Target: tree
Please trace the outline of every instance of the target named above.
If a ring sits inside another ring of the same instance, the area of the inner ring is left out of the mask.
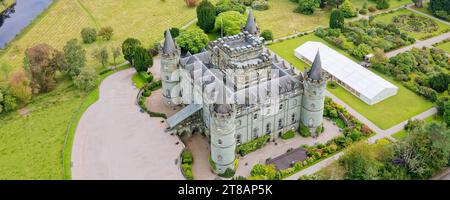
[[[17,99],[13,96],[9,94],[5,94],[3,97],[3,108],[4,112],[10,112],[16,110],[18,106],[16,100]]]
[[[261,37],[265,38],[263,39],[267,41],[273,40],[273,34],[271,30],[265,30],[261,33]]]
[[[330,16],[330,20],[329,24],[330,28],[335,29],[337,28],[342,30],[344,27],[345,22],[343,21],[345,20],[343,15],[341,11],[339,10],[333,10]]]
[[[199,5],[197,8],[196,12],[197,12],[198,23],[197,23],[199,27],[207,33],[213,31],[215,23],[216,13],[216,9],[214,5],[212,4],[207,0],[203,0]]]
[[[86,63],[86,53],[82,46],[79,44],[77,39],[72,39],[67,42],[63,49],[64,53],[64,60],[65,62],[62,69],[59,69],[63,72],[69,76],[73,79],[74,78],[80,73],[81,69],[85,67]]]
[[[124,56],[125,60],[129,61],[131,65],[133,65],[132,61],[134,52],[137,47],[141,45],[141,43],[138,39],[132,38],[127,38],[122,44],[122,53]]]
[[[350,0],[344,0],[342,4],[339,9],[340,9],[340,10],[345,18],[349,18],[354,17],[357,15],[356,11],[353,5]]]
[[[109,39],[110,41],[113,35],[113,28],[109,26],[106,27],[104,27],[99,30],[98,36],[99,36],[105,40],[109,41]]]
[[[444,122],[448,125],[446,126],[450,126],[450,101],[446,101],[444,104],[444,111],[443,116]]]
[[[114,64],[115,66],[116,64],[116,60],[121,54],[121,48],[119,47],[112,47],[112,50],[111,48]]]
[[[198,2],[198,0],[185,0],[186,5],[189,7],[193,7],[197,6]]]
[[[153,60],[149,50],[139,46],[140,47],[137,47],[134,55],[133,56],[133,66],[136,70],[138,72],[146,72],[150,66],[151,67],[153,64]]]
[[[200,29],[193,29],[191,30],[183,30],[180,35],[176,40],[178,45],[184,50],[182,51],[188,51],[194,54],[199,52],[204,48],[205,48],[209,40],[207,35]]]
[[[236,11],[229,11],[221,13],[217,16],[215,23],[215,27],[214,30],[221,34],[223,32],[224,36],[233,35],[240,33],[241,29],[241,25],[242,25],[246,23],[246,17],[242,14]]]
[[[76,87],[82,90],[87,92],[90,91],[95,88],[97,84],[98,76],[94,69],[87,67],[85,68],[83,68],[78,76],[74,78],[74,83]]]
[[[450,74],[442,72],[441,72],[430,77],[428,80],[430,87],[440,93],[445,91],[446,89],[447,91],[448,86],[450,83]]]
[[[48,45],[43,43],[35,46],[26,50],[25,65],[26,69],[30,71],[31,79],[31,87],[35,93],[41,92],[47,92],[54,88],[56,84],[55,78],[55,74],[58,69],[61,69],[64,63],[64,54],[61,52]]]
[[[376,48],[373,49],[373,55],[374,55],[370,60],[370,61],[372,64],[381,63],[387,62],[388,60],[384,52],[384,50],[376,47]]]
[[[276,170],[274,165],[270,165],[256,164],[252,169],[250,173],[251,177],[249,177],[249,179],[258,180],[256,179],[265,180],[272,180],[274,179],[276,174]]]
[[[400,141],[395,144],[395,155],[396,159],[404,164],[408,172],[413,178],[418,179],[416,178],[425,179],[431,177],[435,172],[440,170],[446,166],[448,162],[450,150],[449,141],[450,143],[450,131],[443,123],[432,122],[420,126],[410,131],[406,138]]]
[[[319,0],[299,0],[299,6],[297,10],[299,12],[303,14],[310,15],[312,15],[315,11],[316,8],[319,8],[320,4]]]
[[[450,20],[450,16],[449,18],[450,12],[450,1],[446,0],[430,0],[429,6],[428,8],[433,14],[434,15],[438,17],[446,20]]]
[[[339,160],[340,165],[345,169],[345,179],[356,180],[370,180],[377,179],[378,170],[381,166],[381,164],[376,158],[377,155],[371,146],[365,143],[358,143],[353,146],[349,148],[349,149]]]
[[[104,48],[94,50],[93,53],[93,57],[102,64],[103,68],[104,67],[107,65],[109,57],[109,55],[108,51],[106,47],[102,47]]]
[[[415,4],[416,7],[421,8],[423,7],[423,0],[412,0]]]
[[[30,82],[26,76],[23,70],[18,70],[9,75],[8,86],[9,84],[9,90],[12,96],[13,95],[21,104],[26,104],[31,100],[32,96],[32,90],[30,86]]]
[[[95,29],[94,28],[86,27],[87,28],[83,28],[81,32],[81,36],[83,40],[84,43],[89,44],[95,42],[97,38],[97,33]]]
[[[376,8],[382,10],[382,9],[386,9],[390,7],[388,0],[377,0]]]
[[[180,33],[180,29],[176,28],[177,27],[173,27],[169,29],[170,32],[173,38],[174,38],[178,37]],[[165,36],[165,32],[164,30],[164,35],[162,36]]]

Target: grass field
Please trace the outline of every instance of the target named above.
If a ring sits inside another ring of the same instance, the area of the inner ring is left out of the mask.
[[[377,73],[377,74],[399,87],[398,94],[374,105],[370,106],[359,99],[340,86],[335,89],[327,89],[332,93],[370,120],[382,129],[387,129],[420,113],[432,107],[432,103],[427,101],[406,88],[401,84],[384,75]],[[295,57],[294,52],[295,49],[302,44],[308,41],[318,41],[327,44],[327,42],[312,34],[310,34],[305,36],[283,41],[269,46],[270,49],[301,70],[304,70],[308,65]],[[332,45],[327,45],[348,57],[354,59],[342,50],[338,49]]]
[[[431,37],[450,31],[450,26],[447,25],[439,21],[432,19],[438,26],[438,30],[430,33],[422,32],[417,32],[407,31],[407,34],[415,38],[415,39],[422,40]],[[404,14],[408,15],[412,14],[417,15],[428,18],[428,17],[421,15],[418,14],[406,9],[400,9],[392,13],[383,14],[379,15],[375,18],[375,21],[386,23],[391,23],[393,19],[393,17]]]
[[[3,0],[2,4],[1,2],[0,5],[0,13],[2,12],[10,6],[16,2],[16,0]]]
[[[450,54],[450,41],[447,41],[447,42],[437,45],[436,47],[443,50],[447,53]]]
[[[22,67],[24,52],[26,49],[38,43],[47,43],[56,48],[61,49],[67,41],[73,38],[80,38],[80,32],[82,28],[89,26],[99,28],[106,26],[111,26],[114,30],[114,35],[111,41],[107,42],[100,39],[95,44],[84,45],[88,54],[88,65],[93,66],[101,66],[90,55],[93,50],[104,46],[108,46],[108,48],[119,46],[128,37],[135,37],[142,41],[144,46],[149,47],[163,38],[163,31],[170,27],[180,27],[187,23],[195,18],[195,9],[186,7],[184,3],[180,0],[153,1],[143,0],[135,0],[131,1],[123,0],[56,0],[47,11],[46,11],[39,17],[4,50],[0,54],[0,64],[6,63],[10,70]],[[112,65],[112,55],[110,61]],[[123,61],[119,59],[118,62]]]
[[[277,0],[270,2],[270,9],[265,11],[258,11],[254,10],[255,17],[259,26],[261,30],[270,29],[274,33],[274,37],[277,38],[289,35],[295,34],[295,33],[314,29],[319,26],[327,27],[329,23],[330,10],[325,10],[317,9],[313,15],[306,15],[298,13],[293,12],[299,5],[288,0]]]

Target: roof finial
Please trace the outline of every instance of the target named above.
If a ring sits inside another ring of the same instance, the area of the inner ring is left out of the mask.
[[[318,49],[314,60],[312,64],[312,66],[309,72],[308,73],[309,78],[313,79],[314,80],[321,80],[322,72],[322,68],[320,54],[319,49]]]

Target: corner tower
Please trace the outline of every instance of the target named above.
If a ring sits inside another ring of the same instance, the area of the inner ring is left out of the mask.
[[[236,158],[235,151],[236,147],[235,128],[235,121],[236,115],[235,106],[231,103],[227,102],[226,89],[224,85],[220,95],[223,101],[215,103],[210,106],[211,119],[210,134],[211,153],[212,167],[215,173],[220,174],[225,173],[227,169],[235,170],[234,167],[234,163]]]
[[[178,47],[173,39],[169,30],[165,31],[165,38],[163,46],[160,50],[161,60],[161,67],[160,72],[161,70],[162,92],[164,100],[164,104],[170,107],[180,104],[181,100],[179,98],[179,81],[180,83],[179,76],[178,65],[180,58],[180,48]]]
[[[321,64],[321,60],[319,50],[317,53],[310,69],[306,74],[304,84],[304,91],[302,103],[301,123],[309,128],[312,134],[315,135],[317,127],[321,126],[323,121],[323,114],[325,95],[326,84],[329,79],[328,74],[323,71]]]

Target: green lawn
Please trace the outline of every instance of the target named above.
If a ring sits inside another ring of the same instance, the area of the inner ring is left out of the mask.
[[[443,50],[447,53],[450,54],[450,41],[443,43],[436,46],[438,48]]]
[[[435,115],[433,115],[428,117],[423,120],[425,123],[429,123],[433,121],[442,122],[442,117]],[[404,129],[392,135],[392,137],[398,140],[404,139],[407,135],[407,133]]]
[[[143,88],[147,82],[146,81],[139,73],[135,73],[132,77],[132,81],[137,88]]]
[[[434,32],[430,33],[422,32],[410,32],[412,31],[407,32],[407,34],[415,38],[415,39],[422,40],[427,38],[436,36],[446,32],[450,31],[450,26],[447,25],[439,21],[432,19],[438,26],[438,30]],[[416,15],[420,15],[418,14],[406,9],[400,9],[392,13],[383,14],[379,15],[375,18],[375,21],[386,23],[391,23],[393,19],[393,17],[404,14],[409,15],[411,14]],[[425,17],[427,17],[423,15],[419,16]]]
[[[332,93],[370,120],[382,129],[387,129],[420,113],[432,107],[432,103],[417,95],[403,86],[403,85],[384,75],[374,72],[399,87],[398,94],[383,101],[371,106],[362,101],[347,91],[343,88],[339,86],[335,89],[327,89]],[[308,65],[295,57],[294,52],[295,49],[302,44],[308,41],[318,41],[326,44],[346,56],[353,59],[353,58],[343,51],[312,34],[283,41],[269,46],[269,48],[301,70],[304,70]]]

